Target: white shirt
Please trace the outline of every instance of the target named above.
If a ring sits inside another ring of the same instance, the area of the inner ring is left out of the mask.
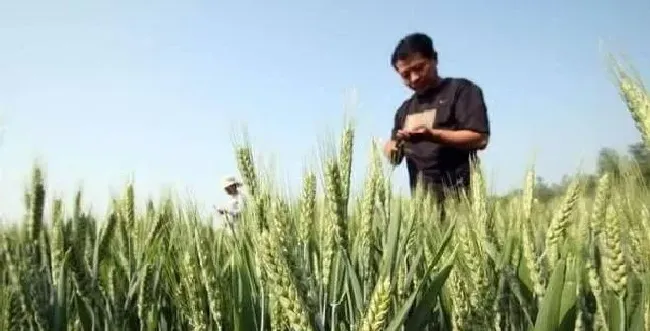
[[[229,196],[230,198],[225,207],[224,208],[225,212],[231,217],[236,217],[240,215],[244,208],[246,203],[246,195],[242,190],[238,190],[236,194]]]

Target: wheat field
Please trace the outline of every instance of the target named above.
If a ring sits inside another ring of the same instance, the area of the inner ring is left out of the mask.
[[[304,171],[301,196],[290,198],[265,178],[254,158],[253,147],[246,143],[236,146],[238,166],[250,197],[244,216],[235,227],[219,229],[206,225],[196,206],[169,198],[157,204],[149,200],[144,211],[135,210],[134,187],[129,184],[104,218],[81,209],[83,192],[77,192],[73,210],[64,210],[62,200],[49,198],[42,168],[33,168],[31,188],[25,193],[25,220],[0,230],[0,330],[319,330],[363,331],[390,330],[650,330],[650,197],[645,184],[638,181],[634,164],[621,165],[622,175],[602,174],[592,195],[579,176],[568,186],[563,197],[541,204],[534,197],[535,171],[529,168],[520,194],[505,199],[489,196],[480,166],[474,166],[471,195],[448,203],[445,222],[441,223],[431,196],[420,190],[411,197],[396,196],[391,190],[389,171],[378,148],[373,146],[361,194],[351,195],[350,182],[355,135],[354,126],[345,126],[336,150],[323,158],[321,168]],[[615,82],[646,146],[650,149],[650,94],[622,66],[614,65]],[[44,210],[45,201],[52,201],[52,210]]]

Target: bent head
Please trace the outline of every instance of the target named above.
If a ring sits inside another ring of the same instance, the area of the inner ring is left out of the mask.
[[[417,93],[422,92],[435,85],[438,81],[437,63],[438,59],[437,52],[434,50],[431,38],[425,34],[419,33],[414,33],[407,36],[400,40],[391,57],[391,64],[401,77],[405,85]]]

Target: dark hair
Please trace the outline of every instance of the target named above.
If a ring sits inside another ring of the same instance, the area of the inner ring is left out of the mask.
[[[400,40],[394,50],[391,56],[391,65],[394,67],[397,61],[405,59],[414,54],[418,53],[428,59],[437,60],[437,53],[434,49],[432,39],[427,35],[423,33],[414,33],[407,35]]]

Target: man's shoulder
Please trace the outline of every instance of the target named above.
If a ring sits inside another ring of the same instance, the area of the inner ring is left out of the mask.
[[[403,100],[400,104],[397,109],[400,111],[408,107],[410,102],[413,100],[414,96],[414,94],[411,95]]]
[[[477,88],[478,84],[474,81],[468,78],[464,77],[449,77],[444,79],[447,81],[447,88],[457,91],[467,88]]]
[[[402,116],[406,113],[413,98],[413,96],[409,96],[409,97],[403,100],[396,109],[395,112],[396,116]]]
[[[447,95],[457,95],[459,92],[468,88],[473,89],[480,89],[479,85],[473,80],[465,77],[443,77],[442,80],[442,89],[437,92]],[[411,104],[417,97],[417,93],[413,93],[403,100],[396,110],[396,114],[402,114],[407,111]]]

